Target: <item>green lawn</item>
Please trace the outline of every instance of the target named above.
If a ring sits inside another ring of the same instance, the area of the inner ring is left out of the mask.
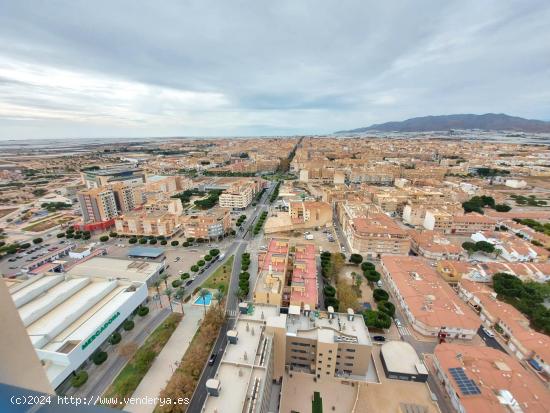
[[[207,279],[204,282],[201,286],[201,288],[217,289],[220,284],[224,284],[224,291],[227,292],[228,288],[229,278],[231,274],[234,256],[232,256],[221,266]]]
[[[103,397],[110,398],[116,398],[121,401],[120,404],[113,404],[109,406],[121,409],[124,408],[123,398],[131,396],[151,366],[155,359],[171,336],[181,320],[182,315],[178,313],[171,313],[166,319],[147,339],[143,345],[138,349],[131,359],[119,374],[105,393]]]

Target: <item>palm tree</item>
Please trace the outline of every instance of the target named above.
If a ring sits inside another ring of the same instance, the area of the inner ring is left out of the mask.
[[[224,295],[223,291],[219,290],[215,293],[215,299],[217,300],[218,306],[221,305],[221,301],[223,300],[224,296]]]
[[[498,258],[502,253],[503,251],[499,248],[495,248],[494,251],[495,259],[499,259]]]
[[[185,293],[185,288],[183,287],[179,287],[176,293],[177,298],[180,300],[181,309],[182,315],[184,314],[183,305],[183,297]]]
[[[164,291],[164,293],[168,298],[171,311],[173,312],[173,309],[171,301],[171,297],[173,293],[173,290],[170,288],[166,288]]]
[[[159,299],[159,302],[162,309],[162,303],[160,293],[159,286],[160,288],[160,281],[158,280],[156,280],[153,285],[155,286],[157,291],[157,295]]]
[[[166,289],[167,287],[168,289],[167,280],[169,276],[168,274],[164,273],[160,278],[164,281]]]
[[[206,289],[201,289],[199,293],[200,298],[202,298],[202,300],[204,311],[205,317],[206,315],[206,296],[208,296],[210,294],[208,290]]]

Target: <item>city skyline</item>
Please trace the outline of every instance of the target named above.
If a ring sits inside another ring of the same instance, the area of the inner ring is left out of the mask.
[[[370,2],[319,8],[312,3],[282,2],[268,5],[240,3],[240,8],[217,2],[167,3],[160,9],[146,4],[95,4],[60,3],[53,14],[51,5],[6,3],[0,21],[0,139],[178,136],[232,136],[321,134],[418,116],[460,113],[502,113],[543,120],[548,120],[548,55],[549,36],[543,28],[550,15],[550,6],[543,1],[482,3],[464,2],[382,5]]]

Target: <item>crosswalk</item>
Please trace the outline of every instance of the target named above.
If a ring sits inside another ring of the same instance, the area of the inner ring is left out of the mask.
[[[403,326],[403,325],[398,327],[398,330],[401,335],[401,336],[412,335],[410,332],[409,328],[407,326]]]

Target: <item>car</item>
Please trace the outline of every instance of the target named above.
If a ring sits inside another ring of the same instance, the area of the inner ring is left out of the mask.
[[[63,244],[66,242],[63,240],[59,242],[59,244]]]
[[[10,266],[9,269],[14,270],[12,269],[16,269],[19,267],[14,266]]]
[[[217,356],[216,352],[215,354],[214,352],[210,357],[208,361],[208,364],[209,366],[213,366],[216,360]]]
[[[189,279],[191,280],[188,280],[185,284],[186,287],[190,285],[191,283],[192,285],[193,279]]]
[[[374,341],[381,342],[385,342],[386,340],[387,339],[383,336],[377,335],[372,337]]]
[[[7,260],[10,262],[14,262],[18,259],[16,258],[11,258]]]
[[[395,324],[397,327],[401,327],[402,324],[401,324],[400,320],[396,318],[397,319],[394,319]]]
[[[345,253],[346,252],[346,248],[344,247],[342,247],[341,250],[341,252]]]
[[[491,338],[494,338],[494,333],[487,328],[485,327],[483,327],[482,330],[484,334]]]

